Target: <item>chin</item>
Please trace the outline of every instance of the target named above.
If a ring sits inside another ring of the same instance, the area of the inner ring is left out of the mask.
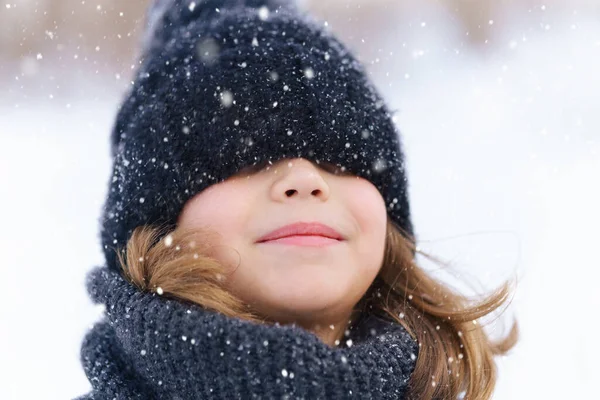
[[[307,289],[276,293],[272,293],[272,297],[265,299],[261,299],[263,313],[277,320],[283,321],[300,320],[315,320],[324,319],[337,316],[344,307],[340,307],[344,303],[343,298],[329,295],[323,296],[317,292]]]

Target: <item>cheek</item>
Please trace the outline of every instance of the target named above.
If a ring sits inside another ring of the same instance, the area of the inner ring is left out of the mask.
[[[209,187],[189,200],[184,207],[178,221],[178,225],[182,227],[193,228],[208,228],[217,232],[221,237],[224,244],[229,244],[242,234],[246,219],[248,209],[253,206],[248,202],[243,200],[250,198],[242,194],[243,190],[236,185],[228,182],[224,182]]]
[[[387,212],[384,200],[377,188],[369,182],[365,180],[358,180],[351,183],[348,188],[348,192],[353,194],[346,197],[345,206],[357,223],[358,227],[356,247],[357,255],[362,273],[369,275],[376,275],[383,261],[384,256],[387,222]]]
[[[245,233],[244,229],[252,204],[243,200],[251,198],[247,195],[242,195],[243,189],[227,181],[209,187],[188,201],[179,217],[178,225],[183,228],[209,229],[209,236],[205,237],[207,247],[204,254],[220,261],[225,269],[226,274],[231,272],[233,268],[239,264],[241,255],[237,249],[243,249],[242,238]]]
[[[345,189],[346,195],[344,200],[345,206],[357,222],[360,230],[360,237],[369,238],[373,240],[383,240],[385,237],[385,233],[387,221],[387,212],[385,202],[378,189],[368,181],[362,179],[358,179],[345,183]]]

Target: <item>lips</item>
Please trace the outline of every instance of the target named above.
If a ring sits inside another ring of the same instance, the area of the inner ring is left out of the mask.
[[[257,242],[263,242],[293,236],[319,236],[339,240],[344,240],[345,238],[338,232],[334,229],[326,225],[316,222],[304,223],[306,222],[300,222],[281,227],[261,237]]]

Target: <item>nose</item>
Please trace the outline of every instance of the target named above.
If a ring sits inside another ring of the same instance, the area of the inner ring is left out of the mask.
[[[318,168],[311,162],[303,158],[289,159],[283,160],[277,169],[279,177],[272,187],[272,192],[275,199],[279,201],[285,201],[289,198],[295,197],[299,199],[303,199],[315,197],[324,201],[329,197],[330,190],[328,185]]]

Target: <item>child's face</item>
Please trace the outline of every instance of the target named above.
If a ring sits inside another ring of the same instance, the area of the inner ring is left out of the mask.
[[[223,262],[231,274],[226,278],[227,288],[262,314],[280,322],[319,323],[342,323],[348,316],[352,308],[364,294],[377,274],[383,261],[386,230],[386,206],[378,189],[368,180],[351,175],[337,175],[303,158],[281,160],[257,172],[239,173],[223,182],[210,186],[188,201],[179,217],[178,226],[194,228],[208,227],[217,231],[221,236],[212,256]],[[316,221],[328,225],[343,235],[347,239],[325,246],[303,245],[272,242],[258,243],[259,238],[276,229],[292,223]]]

